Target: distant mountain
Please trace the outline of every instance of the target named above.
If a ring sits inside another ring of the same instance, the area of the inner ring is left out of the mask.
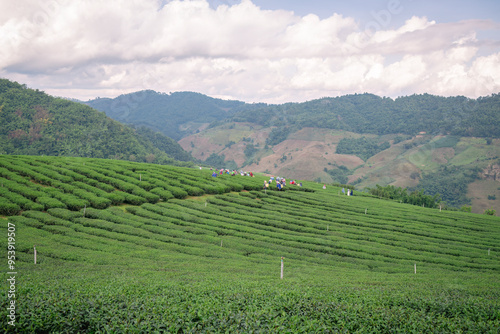
[[[492,207],[500,212],[500,139],[494,138],[460,137],[451,135],[436,135],[421,133],[415,135],[397,134],[377,135],[314,127],[305,127],[299,130],[290,130],[280,137],[276,126],[264,126],[247,122],[227,122],[182,139],[178,142],[197,159],[204,160],[218,168],[236,168],[254,172],[262,172],[297,180],[312,180],[323,183],[335,183],[355,185],[357,189],[363,189],[389,185],[419,190],[424,189],[425,193],[433,196],[438,193],[448,205],[458,208],[464,205],[472,205],[472,212],[481,213]]]
[[[379,135],[400,133],[414,135],[420,132],[437,135],[444,135],[449,134],[458,136],[485,137],[500,138],[500,94],[471,99],[462,96],[450,97],[443,97],[426,94],[400,97],[395,100],[365,93],[361,94],[347,95],[334,98],[326,98],[300,103],[288,103],[280,105],[269,105],[260,107],[250,113],[243,111],[234,115],[230,120],[237,122],[250,122],[265,126],[276,126],[275,135],[284,140],[282,133],[297,130],[306,127],[311,127],[344,130],[358,133]],[[276,138],[270,138],[276,143]]]
[[[168,94],[160,93],[150,90],[146,90],[129,94],[122,95],[113,99],[107,98],[100,98],[86,102],[87,105],[104,112],[110,117],[123,123],[147,127],[163,134],[176,140],[200,130],[209,123],[229,118],[246,105],[244,102],[215,99],[199,93],[187,92],[179,92]]]
[[[382,135],[399,133],[413,135],[423,132],[429,134],[500,138],[500,94],[472,99],[461,96],[451,97],[443,97],[426,94],[406,96],[395,99],[368,94],[356,94],[330,98],[324,98],[301,103],[269,104],[249,104],[238,101],[228,101],[212,98],[198,93],[182,92],[167,94],[150,91],[143,91],[119,96],[114,99],[97,99],[85,103],[104,112],[110,117],[122,122],[150,128],[177,140],[204,130],[210,124],[211,128],[226,122],[246,122],[274,128],[268,143],[276,144],[284,140],[288,134],[306,127],[324,128],[349,131],[357,133]]]
[[[135,130],[109,118],[105,114],[85,105],[67,100],[50,96],[41,91],[28,88],[24,85],[4,79],[0,79],[0,154],[15,154],[69,156],[122,159],[167,164],[184,164],[176,160],[189,161],[193,159],[175,141],[162,135],[143,129]]]

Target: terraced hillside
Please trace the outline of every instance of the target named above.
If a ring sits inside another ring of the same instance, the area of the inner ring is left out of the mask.
[[[344,196],[339,188],[308,182],[302,187],[289,184],[280,192],[274,186],[263,191],[264,176],[221,175],[212,178],[212,171],[108,160],[46,157],[0,156],[0,207],[3,213],[1,246],[16,256],[2,269],[4,288],[0,316],[11,321],[9,308],[15,300],[14,325],[2,322],[2,330],[14,332],[207,332],[362,332],[385,331],[418,332],[496,332],[500,327],[500,265],[499,261],[500,219],[496,217],[428,209],[377,199],[355,191],[355,196]],[[284,256],[284,279],[280,280],[280,261]],[[14,276],[15,284],[6,280]]]

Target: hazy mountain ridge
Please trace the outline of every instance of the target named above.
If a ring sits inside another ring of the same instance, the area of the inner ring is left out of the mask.
[[[212,127],[229,121],[254,123],[266,127],[277,127],[276,132],[287,133],[306,127],[312,127],[342,130],[359,133],[380,135],[397,133],[415,135],[422,131],[429,134],[500,138],[500,94],[471,99],[462,96],[444,97],[427,94],[405,96],[394,99],[366,93],[323,98],[300,103],[268,104],[262,103],[250,104],[239,101],[230,101],[215,99],[199,93],[181,92],[168,94],[151,91],[143,91],[120,96],[114,99],[96,99],[85,103],[122,122],[146,126],[161,132],[177,140],[200,131],[210,122]],[[286,139],[282,135],[278,140]]]
[[[180,139],[184,136],[194,133],[205,124],[229,118],[245,103],[238,101],[230,101],[212,98],[202,94],[193,92],[159,93],[149,90],[122,95],[113,99],[105,98],[100,98],[86,102],[87,105],[104,112],[110,117],[124,123],[148,127],[176,140]]]

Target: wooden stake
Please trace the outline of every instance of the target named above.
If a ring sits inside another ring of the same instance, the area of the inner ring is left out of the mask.
[[[284,267],[284,263],[283,261],[284,257],[281,257],[281,274],[280,278],[283,279]]]
[[[365,208],[365,216],[367,213],[367,208]]]
[[[223,241],[221,239],[221,247],[223,247]]]
[[[329,231],[329,225],[327,225],[327,231]]]
[[[207,202],[205,202],[205,207],[207,207]]]
[[[37,262],[37,253],[35,245],[34,246],[34,263],[36,266]]]
[[[490,249],[488,249],[488,257],[490,254]]]
[[[83,216],[84,218],[85,216],[86,208],[86,204],[84,207]]]
[[[414,265],[414,272],[416,275],[416,262]]]
[[[140,181],[142,181],[142,174],[140,174]]]

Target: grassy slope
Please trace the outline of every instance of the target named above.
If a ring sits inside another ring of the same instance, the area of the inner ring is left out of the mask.
[[[74,211],[50,207],[47,212],[26,209],[21,216],[8,217],[16,226],[17,315],[18,331],[142,331],[165,330],[172,332],[247,332],[252,331],[273,332],[385,331],[398,329],[405,332],[497,331],[500,327],[499,262],[500,218],[426,209],[363,196],[343,197],[338,188],[321,189],[321,184],[305,182],[303,189],[289,184],[284,192],[260,190],[264,177],[225,176],[212,178],[209,171],[96,159],[16,157],[1,156],[3,184],[13,187],[7,180],[28,181],[33,189],[60,199],[58,178],[69,177],[64,184],[79,187],[92,184],[108,194],[134,193],[139,197],[152,193],[152,187],[178,191],[178,197],[159,202],[152,197],[142,205],[110,206],[103,210],[88,207]],[[285,257],[285,280],[278,279],[281,255]],[[46,183],[34,170],[55,172]],[[6,318],[6,298],[2,298],[0,317]],[[32,264],[34,243],[38,252],[38,265]],[[4,235],[7,221],[1,219]],[[0,242],[5,250],[5,236]],[[73,189],[74,197],[82,193]],[[4,323],[3,329],[13,330]]]

